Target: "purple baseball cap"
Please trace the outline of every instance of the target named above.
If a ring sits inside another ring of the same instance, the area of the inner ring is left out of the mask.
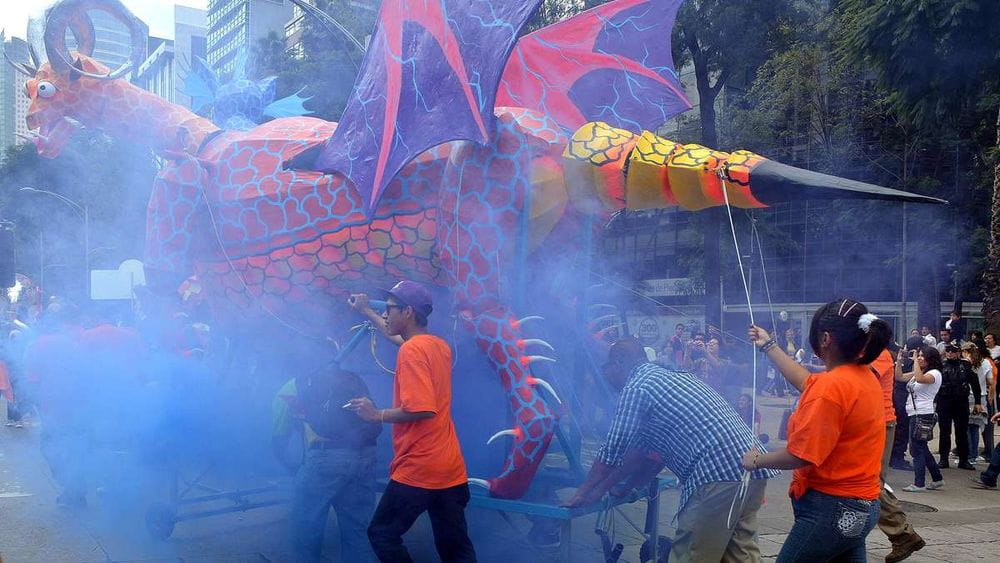
[[[419,283],[407,280],[403,280],[398,283],[389,290],[384,290],[384,295],[393,297],[401,304],[413,307],[415,311],[422,313],[425,317],[430,315],[433,310],[432,296],[426,287]]]

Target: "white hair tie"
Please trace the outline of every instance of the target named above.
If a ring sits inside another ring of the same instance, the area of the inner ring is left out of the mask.
[[[879,318],[875,315],[870,313],[867,313],[860,316],[858,320],[858,326],[865,334],[869,333],[870,327],[873,322]]]

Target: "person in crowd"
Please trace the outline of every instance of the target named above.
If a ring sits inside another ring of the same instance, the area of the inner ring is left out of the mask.
[[[1000,476],[1000,447],[993,449],[989,466],[977,477],[972,478],[972,487],[991,490],[996,490],[997,486],[998,476]],[[997,413],[990,417],[989,424],[995,424],[1000,423],[1000,413]]]
[[[928,345],[933,346],[937,346],[937,339],[933,336],[930,326],[922,326],[920,330],[920,334]]]
[[[893,387],[893,405],[897,423],[893,439],[892,452],[890,456],[890,467],[906,471],[913,471],[913,465],[905,460],[905,453],[910,444],[909,416],[907,406],[910,397],[910,393],[907,387],[907,382],[894,378]],[[904,346],[904,350],[920,350],[929,345],[922,336],[916,335],[907,339]],[[902,368],[903,372],[908,373],[913,371],[913,361],[911,356],[901,351],[896,361]]]
[[[920,492],[939,489],[944,485],[942,473],[934,461],[926,440],[919,439],[915,434],[915,428],[918,421],[931,422],[935,421],[934,401],[942,384],[942,361],[936,348],[925,346],[918,350],[904,350],[904,354],[909,352],[912,363],[912,371],[904,372],[902,361],[897,363],[896,372],[896,380],[906,382],[910,397],[907,406],[907,412],[910,417],[910,453],[913,458],[914,474],[914,483],[902,489],[908,492]],[[932,482],[928,486],[925,480],[927,471],[931,473]]]
[[[427,332],[428,317],[433,311],[432,297],[427,289],[416,282],[403,280],[388,291],[383,318],[388,335],[399,335],[404,341],[397,355],[392,408],[377,410],[369,397],[356,397],[344,406],[366,421],[392,424],[394,456],[390,466],[390,479],[368,528],[368,536],[377,557],[383,562],[409,561],[410,557],[401,538],[423,512],[429,513],[438,553],[443,561],[475,561],[476,555],[468,533],[464,510],[470,499],[466,470],[451,415],[451,378],[452,352],[446,341]]]
[[[740,417],[753,431],[754,435],[761,436],[761,423],[762,419],[760,410],[753,407],[752,397],[748,394],[741,394],[736,401],[736,410]]]
[[[958,469],[975,470],[970,463],[969,458],[968,424],[970,412],[968,398],[971,390],[974,396],[973,412],[983,412],[979,379],[972,367],[971,363],[961,358],[959,347],[949,342],[945,347],[945,359],[941,368],[942,380],[936,399],[936,410],[940,426],[939,449],[940,460],[938,464],[939,468],[948,468],[951,445],[951,432],[954,425],[958,458]]]
[[[688,342],[685,348],[685,356],[683,364],[683,369],[691,371],[696,363],[701,360],[705,359],[706,351],[706,347],[707,349],[704,332],[698,331],[693,333],[691,341]]]
[[[272,405],[272,445],[280,463],[295,474],[289,518],[295,562],[321,561],[323,538],[330,508],[336,512],[340,538],[340,560],[361,562],[374,560],[366,531],[375,506],[375,448],[381,425],[374,422],[367,422],[341,407],[351,398],[369,397],[367,386],[359,376],[330,364],[306,360],[307,365],[301,366],[305,373],[289,380],[278,393]],[[292,434],[301,434],[303,452],[300,464],[288,461],[286,451]],[[299,358],[317,358],[323,355],[314,350],[299,354]]]
[[[992,413],[995,391],[995,381],[993,377],[993,365],[984,355],[980,347],[971,340],[962,345],[962,358],[970,363],[978,379],[981,394],[979,405],[988,407],[987,410],[974,411],[975,399],[970,391],[969,400],[969,406],[970,412],[968,433],[970,461],[977,462],[987,461],[985,457],[979,457],[980,434],[984,435],[984,445],[987,451],[991,453],[993,446],[992,441],[993,435],[989,432],[989,442],[986,441],[986,429],[990,426],[988,421]],[[956,435],[956,441],[960,438]]]
[[[663,351],[664,360],[665,366],[674,369],[681,369],[684,363],[685,351],[685,344],[684,339],[685,325],[677,322],[674,333],[668,341]]]
[[[584,482],[565,504],[572,507],[593,504],[624,479],[643,475],[648,482],[664,466],[673,472],[681,482],[681,495],[675,535],[669,561],[756,561],[760,559],[759,549],[754,537],[757,527],[757,513],[762,504],[767,479],[778,476],[776,470],[754,469],[744,500],[732,526],[727,520],[743,474],[740,462],[741,451],[762,446],[736,412],[722,397],[689,373],[668,370],[646,361],[639,341],[629,338],[614,343],[602,368],[604,376],[621,395],[610,430]],[[632,459],[644,460],[633,464]]]
[[[894,563],[907,558],[913,553],[925,546],[925,541],[911,526],[901,504],[893,492],[883,485],[879,497],[880,505],[878,527],[889,539],[894,549],[886,557],[887,563]],[[885,442],[882,453],[880,478],[885,485],[897,422],[893,401],[893,392],[897,359],[900,350],[894,342],[890,342],[888,347],[871,363],[869,367],[878,380],[881,388],[885,415]]]
[[[878,520],[880,506],[882,453],[886,435],[884,398],[879,384],[868,365],[878,357],[891,340],[891,328],[857,301],[843,299],[820,306],[811,320],[809,342],[828,370],[823,373],[813,375],[785,353],[764,329],[751,325],[748,337],[771,361],[792,386],[802,391],[797,409],[789,418],[787,447],[770,453],[751,450],[744,455],[743,464],[747,470],[766,468],[795,470],[790,488],[795,522],[777,558],[777,562],[843,560],[865,561],[865,539]]]
[[[996,334],[992,333],[986,333],[984,337],[984,341],[987,347],[990,357],[995,361],[1000,359],[1000,344],[998,344],[998,340]]]
[[[939,332],[939,340],[935,346],[943,358],[945,355],[945,346],[953,341],[951,330],[946,328],[942,328]]]
[[[947,321],[945,326],[951,331],[951,339],[957,341],[960,345],[966,338],[966,323],[960,311],[952,311],[949,316],[949,320]]]

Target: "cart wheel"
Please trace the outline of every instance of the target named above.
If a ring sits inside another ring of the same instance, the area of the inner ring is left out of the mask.
[[[155,503],[147,509],[146,516],[146,526],[147,530],[152,537],[160,540],[164,540],[170,537],[174,529],[176,522],[176,509],[172,506],[161,503]]]
[[[657,561],[654,563],[665,563],[669,560],[669,556],[672,545],[672,540],[662,535],[658,536],[657,557]],[[651,560],[650,557],[650,549],[649,540],[645,540],[640,549],[640,560],[644,563]]]

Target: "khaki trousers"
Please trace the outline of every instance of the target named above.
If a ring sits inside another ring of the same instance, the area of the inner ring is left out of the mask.
[[[762,479],[755,479],[750,482],[737,522],[732,530],[728,528],[728,519],[731,505],[740,486],[740,482],[719,482],[709,483],[697,489],[677,517],[678,523],[669,558],[669,563],[734,562],[760,562],[761,556],[755,538],[757,527],[757,513],[762,504],[767,481]]]
[[[888,536],[891,540],[896,537],[914,533],[913,529],[909,523],[898,499],[884,487],[891,454],[896,425],[894,421],[886,425],[886,441],[881,462],[881,477],[883,485],[880,495],[880,508],[878,524],[879,529]]]

